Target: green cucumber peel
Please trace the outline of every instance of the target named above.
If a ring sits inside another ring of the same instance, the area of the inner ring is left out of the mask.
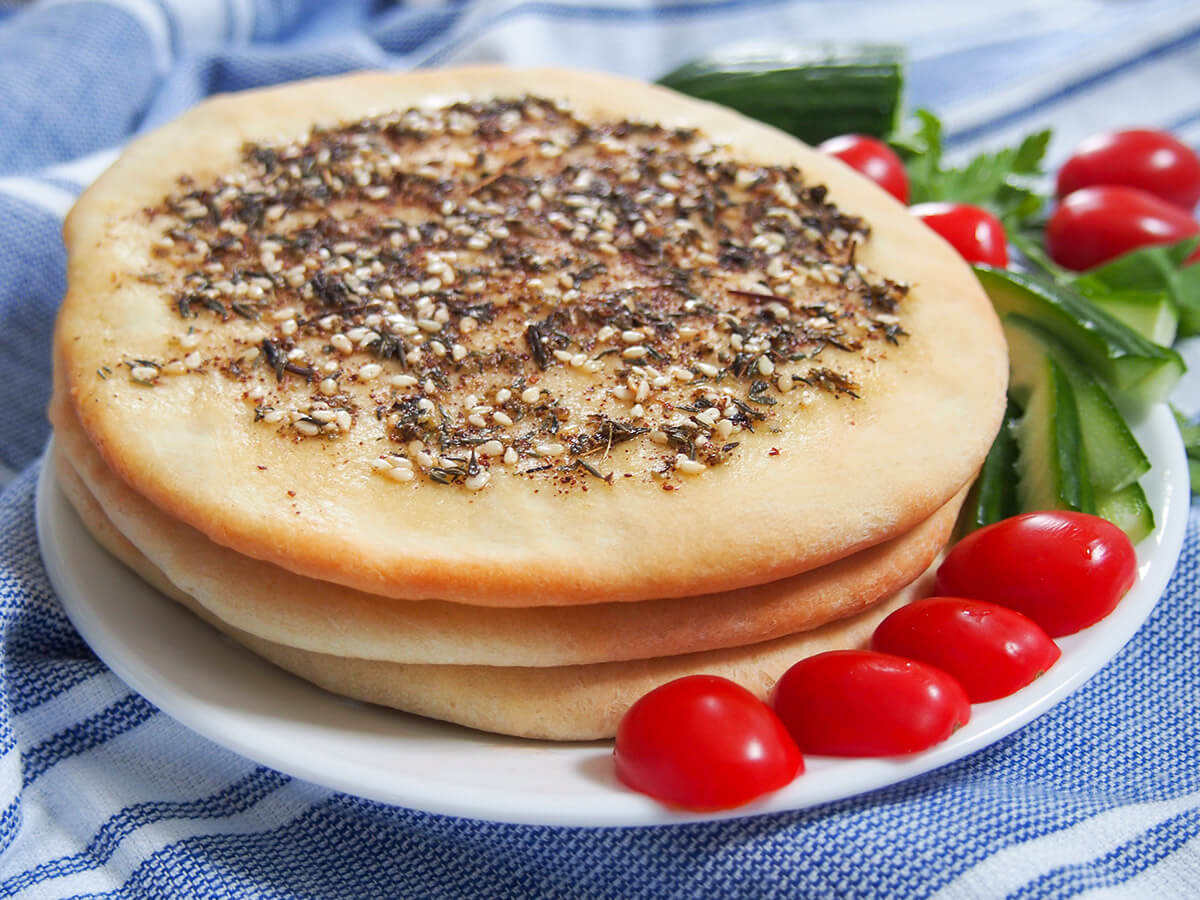
[[[1016,313],[1032,317],[1065,344],[1093,372],[1110,386],[1119,405],[1138,411],[1165,400],[1185,369],[1182,357],[1174,350],[1150,341],[1070,287],[1027,273],[979,265],[975,267],[976,274],[1000,316]]]

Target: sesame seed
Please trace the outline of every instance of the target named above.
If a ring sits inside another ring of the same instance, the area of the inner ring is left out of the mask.
[[[693,476],[698,475],[705,471],[707,466],[699,461],[691,459],[682,454],[677,454],[676,459],[676,469],[683,474]]]
[[[272,315],[273,321],[282,322],[294,318],[295,314],[295,311],[292,307],[288,306],[275,311]]]
[[[157,380],[159,373],[159,369],[148,366],[134,366],[131,370],[131,377],[136,381],[147,383],[152,383]]]
[[[722,418],[715,423],[714,428],[714,432],[723,440],[728,438],[734,431],[734,424],[729,418]]]
[[[279,410],[271,410],[263,415],[262,420],[270,424],[275,424],[281,422],[285,417],[284,412]]]
[[[320,432],[320,427],[312,422],[302,420],[294,423],[295,430],[306,436],[317,436]]]
[[[645,415],[645,411],[642,405],[640,403],[634,405],[630,410],[630,415],[636,419],[642,419]]]
[[[338,387],[336,380],[332,378],[324,378],[319,384],[319,389],[321,393],[328,396],[337,393]]]
[[[481,414],[472,414],[467,417],[468,423],[478,428],[486,428],[488,423],[486,419]]]
[[[435,340],[430,342],[429,346],[435,356],[444,357],[447,353],[447,349],[444,344],[439,341]]]
[[[353,345],[349,338],[343,333],[334,334],[330,339],[330,343],[335,349],[344,354],[352,353],[354,349]]]
[[[200,336],[193,332],[180,336],[179,341],[180,345],[185,349],[194,349],[200,344]]]
[[[584,366],[588,361],[587,355],[583,353],[579,353],[570,357],[569,363],[572,367],[579,368]]]
[[[658,179],[658,184],[663,188],[674,191],[682,187],[682,182],[677,176],[671,173],[662,173]]]
[[[719,409],[711,407],[697,414],[695,419],[709,426],[713,426],[720,417]]]
[[[623,350],[621,356],[626,359],[640,359],[646,357],[648,352],[644,346],[638,345],[633,345]]]
[[[296,333],[298,326],[296,321],[293,317],[283,322],[280,328],[280,332],[285,336],[290,336]]]
[[[202,359],[201,355],[198,351],[194,351],[186,356],[183,361],[184,366],[189,369],[194,369],[199,368],[202,364]]]
[[[464,487],[473,492],[481,490],[487,485],[491,477],[489,471],[483,470],[474,475],[467,478],[463,483]]]
[[[359,376],[366,380],[372,380],[377,377],[382,371],[382,366],[375,363],[369,363],[362,366],[359,370]]]
[[[497,424],[505,427],[513,425],[513,419],[505,413],[500,411],[497,411],[492,414],[492,419]]]
[[[572,358],[572,354],[568,351],[559,349],[553,351],[554,357],[561,362],[569,363]]]
[[[531,404],[537,402],[540,396],[540,389],[535,387],[531,387],[524,390],[520,396],[520,398],[524,403]]]
[[[405,374],[397,374],[389,377],[389,382],[391,386],[401,388],[414,386],[418,383],[418,379],[413,376]]]
[[[490,440],[485,442],[478,447],[478,453],[482,456],[488,457],[501,456],[505,451],[505,446],[498,440]]]
[[[414,481],[415,473],[412,468],[405,468],[397,466],[389,469],[385,473],[388,478],[394,481],[402,483]]]
[[[347,410],[341,409],[336,412],[334,420],[341,431],[348,431],[352,426],[352,416]]]
[[[417,320],[416,324],[421,330],[431,334],[441,332],[442,324],[430,318],[422,318]]]
[[[435,404],[429,398],[421,397],[418,401],[418,408],[426,412],[432,412],[435,408]]]
[[[314,408],[309,411],[308,417],[323,425],[333,421],[335,417],[335,411],[323,407],[321,408]]]
[[[701,362],[697,362],[694,367],[702,374],[710,378],[717,377],[720,373],[721,370],[717,366],[707,363]]]
[[[495,399],[497,403],[502,404],[508,401],[512,397],[512,392],[507,388],[500,388],[495,395]]]
[[[764,376],[769,376],[773,374],[775,369],[774,365],[770,358],[764,355],[759,358],[757,362],[757,369],[760,374]]]
[[[456,361],[460,361],[468,355],[468,351],[465,346],[459,343],[455,343],[452,345],[451,352],[452,358]]]
[[[519,455],[515,449],[510,447],[505,450],[503,457],[504,462],[509,465],[515,464],[519,459]]]
[[[470,316],[466,316],[461,319],[459,323],[459,329],[462,334],[469,334],[476,330],[478,326],[477,320]]]
[[[390,460],[382,458],[376,458],[370,461],[370,466],[376,471],[383,472],[385,473],[391,470],[392,464]]]
[[[534,453],[540,457],[554,456],[561,454],[566,450],[563,444],[555,442],[548,442],[539,445],[534,448]]]
[[[780,392],[785,393],[791,391],[794,385],[794,380],[792,375],[787,373],[781,373],[776,380],[776,386]]]

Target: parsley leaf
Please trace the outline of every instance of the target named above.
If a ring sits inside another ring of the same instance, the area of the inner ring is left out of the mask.
[[[1013,232],[1038,215],[1046,200],[1036,189],[1044,173],[1041,167],[1051,136],[1049,129],[1024,137],[1019,145],[977,155],[961,168],[943,167],[943,129],[940,121],[930,110],[920,109],[915,112],[915,129],[891,141],[905,163],[909,178],[911,204],[941,200],[985,207],[999,218],[1009,232]]]

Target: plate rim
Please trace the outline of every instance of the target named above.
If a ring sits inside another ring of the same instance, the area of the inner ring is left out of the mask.
[[[372,715],[395,716],[480,742],[531,750],[542,762],[547,758],[568,766],[596,768],[596,760],[609,756],[611,741],[556,744],[491,735],[337,697],[280,670],[236,644],[151,588],[93,541],[58,488],[48,442],[36,488],[35,515],[38,539],[48,576],[70,620],[97,655],[124,682],[188,729],[231,751],[302,780],[376,801],[442,815],[516,824],[582,827],[621,827],[695,823],[801,810],[860,795],[914,778],[969,755],[1009,735],[1069,696],[1118,654],[1152,612],[1177,565],[1187,529],[1190,492],[1184,448],[1168,406],[1159,403],[1133,427],[1155,465],[1147,476],[1157,521],[1154,533],[1138,545],[1139,577],[1132,603],[1128,597],[1106,619],[1077,635],[1059,639],[1064,659],[1030,687],[1008,698],[973,707],[972,721],[949,740],[922,753],[900,758],[841,760],[808,756],[807,773],[779,791],[732,810],[696,813],[668,808],[617,783],[614,777],[587,776],[593,783],[584,795],[559,798],[572,802],[548,803],[540,795],[418,778],[392,778],[382,785],[329,766],[329,757],[294,745],[282,751],[242,737],[246,713],[233,706],[205,707],[169,690],[131,656],[130,636],[117,633],[99,615],[94,600],[73,567],[60,525],[67,514],[92,549],[119,570],[116,577],[131,580],[163,602],[168,615],[210,632],[253,667],[264,667],[294,690],[317,693],[328,699],[322,709],[366,710]]]

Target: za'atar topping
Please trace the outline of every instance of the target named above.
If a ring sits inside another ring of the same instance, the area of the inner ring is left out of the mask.
[[[866,222],[840,212],[798,168],[741,163],[694,131],[632,121],[585,122],[549,100],[527,96],[393,112],[314,130],[295,140],[246,144],[239,167],[211,180],[180,179],[177,192],[147,214],[159,231],[152,274],[180,319],[179,360],[133,363],[131,378],[150,387],[163,375],[212,369],[246,384],[247,415],[286,439],[345,440],[365,416],[387,423],[388,446],[364,451],[363,463],[393,482],[485,488],[496,468],[569,486],[633,477],[696,477],[736,455],[742,434],[770,427],[780,412],[794,413],[824,392],[851,402],[861,391],[840,361],[904,340],[903,307],[907,286],[877,275],[856,257],[870,233]]]

